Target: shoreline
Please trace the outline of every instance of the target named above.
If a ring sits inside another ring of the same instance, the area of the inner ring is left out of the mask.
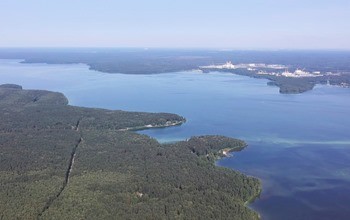
[[[164,124],[158,125],[154,125],[150,124],[142,126],[130,127],[125,128],[116,130],[119,131],[137,131],[149,129],[164,128],[176,126],[179,126],[186,122],[186,120],[184,117],[183,120],[179,121],[168,121]]]
[[[126,112],[114,111],[114,115],[104,109],[82,108],[81,107],[68,105],[65,96],[61,93],[39,90],[23,90],[21,86],[10,84],[0,86],[6,96],[12,97],[15,95],[24,100],[20,103],[14,102],[13,108],[28,110],[31,116],[14,114],[14,116],[22,116],[18,120],[24,124],[15,125],[18,127],[32,127],[31,123],[36,125],[37,121],[35,117],[39,118],[43,127],[37,129],[57,129],[57,131],[65,130],[70,125],[75,126],[69,132],[73,129],[72,138],[79,129],[80,139],[70,156],[68,168],[64,165],[62,170],[66,171],[66,177],[62,189],[55,197],[59,196],[69,181],[72,165],[75,161],[76,149],[81,141],[81,131],[91,140],[84,138],[86,146],[90,145],[95,147],[94,143],[94,135],[104,140],[103,136],[110,139],[109,132],[111,129],[109,122],[111,120],[118,122],[118,118],[120,117],[133,119],[138,113],[132,112]],[[178,152],[186,156],[178,158],[184,162],[192,166],[195,161],[202,162],[204,173],[198,172],[203,175],[196,183],[200,187],[200,179],[204,180],[207,176],[203,174],[209,174],[217,180],[216,184],[208,185],[209,189],[215,188],[219,196],[221,192],[232,192],[235,194],[228,194],[228,199],[236,200],[227,205],[237,203],[237,208],[232,214],[243,214],[249,216],[253,219],[259,219],[259,213],[246,206],[245,200],[251,196],[255,197],[255,194],[260,192],[260,181],[232,169],[222,170],[214,170],[206,168],[207,164],[215,167],[215,161],[231,152],[244,149],[247,145],[244,141],[238,139],[217,135],[194,136],[186,142],[179,145]],[[115,131],[133,131],[142,129],[161,128],[180,125],[186,121],[186,118],[173,114],[167,113],[147,113],[136,123],[133,121],[129,125],[123,124],[125,128],[117,129],[119,124],[113,125],[116,127]],[[243,191],[232,188],[232,185],[228,184],[224,187],[228,191],[223,191],[222,187],[216,188],[220,183],[221,174],[228,174],[227,180],[237,180],[237,184]],[[163,151],[153,148],[153,152],[148,156],[160,157],[158,159],[168,163]],[[132,144],[133,132],[116,132]],[[106,149],[115,149],[114,143],[101,141],[102,146]],[[47,202],[39,216],[51,207],[52,201],[50,198]],[[104,155],[92,153],[94,160],[101,160]],[[5,121],[3,126],[12,128],[14,121]],[[175,166],[179,171],[177,175],[184,177],[181,173],[181,165]],[[199,157],[186,157],[191,151]],[[37,146],[37,151],[42,152],[40,146],[33,142],[33,146]],[[52,118],[56,118],[60,123],[52,124]],[[85,118],[83,126],[79,126],[82,118]],[[155,169],[155,171],[165,175],[167,172],[160,171]],[[218,205],[218,203],[208,201],[208,204]],[[192,172],[196,172],[196,167],[191,166]],[[58,109],[52,116],[52,108]],[[152,138],[149,136],[144,136],[145,141]],[[135,124],[145,124],[146,125],[131,127]],[[167,148],[169,154],[175,149]],[[254,180],[251,183],[244,181],[248,179]],[[11,104],[13,98],[4,104]],[[31,107],[32,106],[40,110],[33,111]],[[91,157],[80,157],[81,161],[85,159]],[[90,168],[90,163],[87,163],[86,169]],[[239,207],[243,208],[248,212],[243,212]],[[69,141],[65,137],[62,141]],[[120,155],[118,151],[115,151],[116,155]],[[61,134],[56,132],[51,135]],[[67,146],[70,143],[62,143]],[[151,165],[155,162],[149,161]],[[120,146],[121,150],[125,145]],[[91,151],[87,150],[86,155]],[[28,103],[33,105],[28,107]],[[84,168],[84,163],[80,165]],[[171,180],[172,176],[167,177]],[[187,181],[192,180],[189,177]],[[46,138],[40,140],[45,141]],[[13,146],[17,146],[15,142]],[[128,152],[126,148],[124,152]],[[180,183],[180,191],[182,187]],[[186,182],[190,185],[191,182]],[[27,136],[23,138],[26,140]]]
[[[16,61],[20,64],[35,64],[58,65],[82,65],[86,66],[89,70],[107,74],[113,74],[136,75],[147,75],[162,74],[186,72],[198,72],[200,71],[204,73],[215,72],[225,73],[229,73],[247,77],[257,79],[263,79],[267,80],[267,86],[274,86],[279,88],[279,94],[288,94],[286,95],[301,94],[313,90],[315,86],[320,85],[328,85],[345,89],[350,89],[350,79],[345,81],[340,81],[336,78],[331,78],[327,76],[307,77],[294,78],[288,77],[265,75],[260,75],[256,73],[251,73],[243,72],[239,69],[205,69],[198,67],[187,69],[180,69],[148,73],[138,73],[118,71],[119,72],[113,72],[91,66],[88,62],[57,62],[41,61],[43,62],[29,60],[25,58],[0,58],[6,60],[12,60]],[[343,73],[339,77],[347,78],[347,73]],[[331,81],[329,84],[329,79]]]
[[[247,143],[244,147],[228,148],[224,148],[218,151],[219,155],[220,154],[216,159],[214,163],[214,165],[220,167],[228,169],[234,171],[238,172],[245,175],[246,176],[252,177],[258,180],[259,182],[259,186],[258,193],[255,195],[254,195],[246,201],[244,202],[244,206],[257,213],[258,217],[258,219],[261,219],[261,216],[259,212],[255,210],[251,207],[248,206],[253,203],[254,203],[255,200],[260,197],[261,194],[263,189],[262,188],[262,183],[261,179],[254,176],[250,176],[240,171],[230,168],[222,166],[220,166],[217,162],[222,159],[226,158],[233,157],[233,152],[238,152],[243,150],[248,146]]]
[[[187,72],[200,72],[204,73],[209,72],[226,72],[248,77],[258,79],[263,79],[268,80],[267,86],[275,86],[279,88],[279,94],[299,94],[307,92],[313,90],[316,85],[325,85],[330,78],[329,76],[306,77],[296,78],[291,78],[279,76],[262,75],[255,73],[246,73],[232,70],[241,70],[239,69],[204,69],[199,66],[188,69],[176,69],[163,72],[162,71],[158,71],[147,73],[132,73],[120,71],[115,72],[107,70],[94,66],[90,63],[86,62],[57,62],[41,61],[43,62],[32,61],[25,59],[14,59],[17,60],[21,60],[20,64],[38,64],[57,65],[64,64],[62,65],[78,64],[76,65],[82,64],[87,66],[89,70],[95,71],[108,74],[115,74],[138,75],[152,75],[157,74],[176,73],[184,71]],[[334,86],[346,89],[346,88],[350,89],[350,82],[346,81],[340,82],[336,80],[329,85]],[[346,77],[347,73],[343,73],[339,76]],[[295,84],[294,80],[302,81]]]

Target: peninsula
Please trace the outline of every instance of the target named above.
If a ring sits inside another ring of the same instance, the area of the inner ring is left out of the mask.
[[[239,151],[247,145],[243,141],[221,136],[208,136],[194,137],[186,141],[170,144],[161,144],[149,137],[132,132],[133,129],[178,125],[186,121],[183,117],[173,114],[116,111],[70,106],[66,97],[61,93],[37,90],[23,90],[20,85],[0,85],[0,219],[201,219],[258,219],[260,215],[246,207],[245,203],[259,195],[261,188],[259,180],[229,169],[215,166],[214,162],[218,156],[223,156],[223,150]]]

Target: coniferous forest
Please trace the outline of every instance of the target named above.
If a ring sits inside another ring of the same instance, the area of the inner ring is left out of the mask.
[[[19,85],[0,85],[0,219],[238,219],[259,219],[258,214],[246,207],[246,203],[259,195],[261,186],[258,180],[229,169],[215,166],[215,160],[224,155],[222,150],[237,151],[243,149],[246,145],[243,141],[221,136],[206,136],[194,137],[185,141],[169,144],[161,144],[149,137],[135,133],[129,130],[152,126],[159,127],[183,123],[185,119],[178,115],[166,113],[149,113],[116,111],[70,106],[65,96],[59,93],[35,90],[23,90]]]

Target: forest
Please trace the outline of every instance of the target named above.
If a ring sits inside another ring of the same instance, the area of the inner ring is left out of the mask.
[[[151,113],[116,111],[70,106],[65,96],[60,93],[36,90],[23,90],[19,85],[0,85],[0,219],[244,219],[259,219],[259,215],[244,204],[260,195],[261,187],[259,180],[229,169],[215,166],[214,161],[223,155],[222,150],[238,151],[247,146],[243,141],[218,135],[193,137],[188,140],[170,144],[160,144],[155,139],[123,129],[151,125],[158,126],[184,123],[185,119],[178,115],[166,113]]]

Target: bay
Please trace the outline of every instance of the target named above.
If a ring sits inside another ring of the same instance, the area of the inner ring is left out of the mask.
[[[244,139],[248,144],[248,148],[230,157],[217,161],[218,165],[234,169],[261,179],[263,184],[262,196],[250,205],[262,215],[263,219],[348,219],[350,212],[347,205],[350,201],[350,135],[349,131],[350,117],[350,89],[321,85],[306,93],[293,95],[279,94],[277,87],[267,86],[267,81],[227,73],[211,72],[213,73],[186,72],[146,75],[109,74],[89,70],[85,64],[63,65],[33,64],[21,64],[19,60],[0,60],[0,84],[7,83],[21,84],[25,89],[43,89],[62,92],[66,95],[72,105],[133,111],[164,112],[172,112],[186,117],[187,122],[181,126],[162,129],[143,130],[139,132],[156,138],[162,142],[168,142],[182,140],[195,135],[218,134]]]

